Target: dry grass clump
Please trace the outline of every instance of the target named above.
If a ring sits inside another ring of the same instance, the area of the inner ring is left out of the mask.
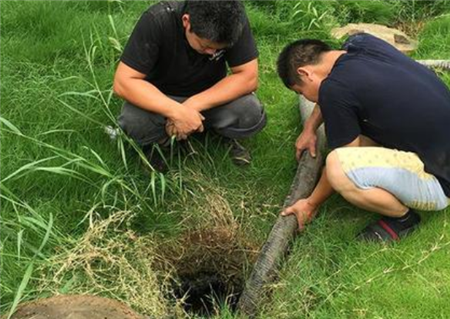
[[[170,305],[165,297],[168,289],[165,285],[168,281],[168,275],[152,268],[154,261],[159,258],[155,253],[155,240],[150,236],[136,236],[132,231],[123,229],[122,225],[127,223],[133,215],[129,212],[122,211],[112,214],[106,219],[95,219],[91,211],[89,227],[80,239],[75,242],[72,247],[52,257],[46,265],[41,269],[42,277],[40,290],[49,291],[56,294],[69,290],[71,294],[91,294],[100,295],[122,301],[143,314],[163,318],[174,312],[182,312],[177,305]]]
[[[183,199],[182,213],[185,217],[182,222],[186,227],[179,237],[168,239],[159,238],[154,235],[139,235],[129,229],[134,214],[127,211],[118,211],[103,219],[99,218],[93,208],[88,215],[89,225],[81,237],[60,247],[60,252],[51,257],[39,270],[41,276],[38,291],[55,295],[68,293],[73,294],[89,294],[112,298],[123,302],[142,314],[162,318],[170,316],[183,317],[187,315],[182,308],[183,300],[174,298],[173,290],[175,281],[180,278],[200,275],[206,273],[218,274],[222,281],[228,283],[231,291],[243,285],[246,267],[251,264],[256,257],[258,248],[236,219],[222,189],[204,179],[204,183],[194,184],[195,190]]]

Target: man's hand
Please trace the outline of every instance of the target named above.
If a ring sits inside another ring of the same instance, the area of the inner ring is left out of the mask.
[[[309,150],[311,156],[315,158],[316,156],[316,150],[317,136],[315,131],[308,129],[304,129],[297,139],[295,144],[296,150],[296,158],[298,162],[304,150]]]
[[[166,123],[165,128],[166,132],[169,137],[176,136],[178,135],[174,125],[174,122],[172,120],[168,119]],[[178,141],[178,138],[177,139]]]
[[[295,213],[298,223],[299,229],[302,230],[305,224],[309,223],[312,219],[317,213],[319,207],[313,205],[309,203],[308,199],[302,199],[297,201],[294,205],[288,207],[283,211],[281,213],[282,216],[287,216]]]
[[[171,117],[168,118],[166,126],[166,131],[169,136],[177,135],[177,140],[183,139],[187,139],[189,135],[196,131],[203,132],[204,128],[202,122],[204,118],[201,113],[188,106],[181,104],[176,110]]]

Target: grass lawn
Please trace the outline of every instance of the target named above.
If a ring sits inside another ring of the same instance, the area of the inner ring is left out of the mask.
[[[150,1],[1,1],[1,92],[1,314],[8,314],[22,301],[59,294],[95,294],[124,301],[140,313],[162,317],[170,313],[178,317],[185,316],[179,299],[168,298],[174,285],[171,278],[183,278],[197,272],[221,272],[239,284],[251,272],[252,263],[277,217],[295,172],[294,143],[301,129],[296,95],[284,88],[275,71],[277,54],[286,43],[301,37],[318,37],[338,46],[329,36],[330,27],[351,22],[376,22],[403,28],[419,40],[419,47],[413,56],[418,59],[450,59],[450,5],[448,1],[303,1],[248,1],[246,5],[260,53],[260,87],[257,93],[267,110],[269,121],[265,130],[245,143],[253,153],[252,165],[245,169],[234,167],[228,159],[227,148],[212,134],[193,141],[187,154],[179,155],[177,149],[169,160],[173,169],[165,175],[143,171],[134,145],[122,134],[112,141],[104,131],[106,125],[117,126],[115,120],[123,103],[111,93],[113,75],[122,49],[137,19]],[[272,287],[273,299],[261,308],[260,318],[446,318],[450,316],[450,236],[448,221],[450,211],[421,213],[424,223],[418,231],[400,243],[388,246],[358,244],[353,240],[355,233],[377,216],[355,208],[335,195],[323,207],[320,215],[293,244],[293,248],[280,274],[280,280]],[[222,303],[217,318],[233,318],[231,311]],[[449,86],[450,74],[438,73]]]

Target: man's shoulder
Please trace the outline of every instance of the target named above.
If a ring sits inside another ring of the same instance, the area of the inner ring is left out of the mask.
[[[334,67],[332,71],[322,82],[320,88],[324,91],[340,91],[344,90],[347,91],[351,91],[354,81],[359,81],[359,77],[363,72],[360,67],[357,63],[353,63],[351,57],[350,57],[344,61],[339,62],[339,64]]]
[[[330,90],[346,90],[350,91],[361,86],[361,83],[367,80],[366,77],[372,67],[363,54],[356,52],[347,52],[340,57],[336,62],[331,71],[323,82],[326,88]]]
[[[166,21],[169,21],[177,15],[181,10],[183,3],[176,1],[163,1],[151,5],[144,13],[143,15],[148,17],[148,19],[155,20],[158,22],[163,23]]]
[[[345,77],[340,77],[333,74],[322,81],[319,90],[319,105],[325,108],[330,107],[334,108],[336,104],[342,105],[340,104],[356,105],[358,100],[356,97],[358,95],[355,89],[355,84],[352,79]]]
[[[389,45],[388,43],[381,39],[375,36],[368,33],[360,32],[362,33],[357,33],[348,37],[346,41],[343,43],[342,48],[344,50],[349,51],[361,49],[369,47],[371,47],[374,45]]]
[[[328,96],[340,96],[341,92],[347,92],[351,91],[350,86],[345,81],[335,77],[330,76],[323,80],[320,86],[319,93],[319,95]]]

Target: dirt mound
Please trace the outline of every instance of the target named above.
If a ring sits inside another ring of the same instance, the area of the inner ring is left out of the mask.
[[[138,314],[122,303],[117,301],[96,296],[82,295],[62,295],[27,303],[21,306],[12,317],[12,319],[106,319],[144,319],[144,317]]]

